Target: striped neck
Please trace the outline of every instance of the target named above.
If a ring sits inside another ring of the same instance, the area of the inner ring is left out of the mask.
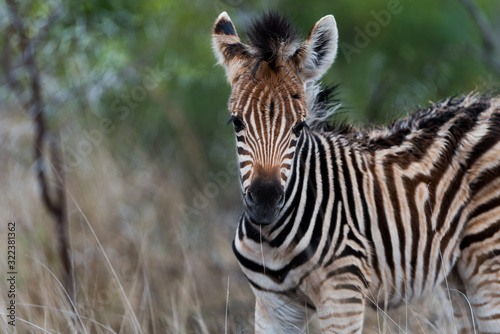
[[[333,220],[347,223],[349,213],[345,213],[346,206],[341,203],[343,198],[352,199],[347,193],[353,190],[346,187],[344,174],[349,173],[344,157],[347,154],[357,155],[360,160],[359,152],[354,150],[354,146],[347,138],[310,130],[303,132],[298,142],[290,176],[285,188],[285,195],[286,201],[280,214],[275,222],[269,225],[261,226],[251,223],[244,212],[240,218],[237,234],[240,240],[245,237],[259,243],[266,243],[275,248],[287,248],[291,247],[301,249],[307,245],[314,248],[315,243],[319,242],[318,236],[322,235],[323,222]],[[331,217],[335,213],[340,213],[340,217]]]

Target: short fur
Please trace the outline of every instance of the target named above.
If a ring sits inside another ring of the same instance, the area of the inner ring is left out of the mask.
[[[233,243],[233,250],[256,296],[255,329],[256,333],[303,333],[311,314],[317,313],[322,333],[362,333],[366,307],[390,308],[433,292],[454,272],[463,282],[463,289],[472,307],[474,320],[481,333],[500,333],[500,267],[498,260],[500,251],[500,99],[473,94],[458,98],[450,98],[383,128],[362,130],[327,122],[338,106],[333,87],[324,88],[316,82],[333,62],[337,50],[338,34],[334,17],[328,14],[316,23],[305,41],[299,45],[288,21],[270,14],[252,24],[249,46],[241,42],[227,14],[223,12],[216,22],[213,32],[214,50],[232,85],[229,108],[234,125],[244,206]],[[457,321],[458,330],[466,331],[469,326],[466,321]],[[469,319],[458,314],[460,320]]]

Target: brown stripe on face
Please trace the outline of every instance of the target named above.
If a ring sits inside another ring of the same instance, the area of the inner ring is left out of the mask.
[[[250,165],[251,171],[244,171],[241,182],[248,182],[243,186],[247,188],[253,180],[262,176],[278,179],[283,186],[286,181],[288,172],[295,152],[289,150],[297,144],[297,134],[293,134],[294,127],[305,119],[305,97],[303,83],[286,59],[281,59],[276,63],[280,65],[272,69],[265,62],[255,63],[250,62],[238,79],[233,85],[229,107],[233,115],[238,117],[245,125],[244,129],[238,133],[237,140],[240,159],[240,169],[248,169]]]
[[[252,161],[248,160],[244,161],[239,163],[241,169],[242,169],[250,165],[252,165]]]
[[[251,174],[251,170],[247,171],[247,173],[241,175],[241,181],[242,183],[246,181],[250,176]]]
[[[238,154],[241,155],[251,155],[251,152],[248,151],[241,147],[238,147],[237,150]]]
[[[288,176],[283,172],[281,172],[281,179],[283,184],[285,184],[288,179]]]

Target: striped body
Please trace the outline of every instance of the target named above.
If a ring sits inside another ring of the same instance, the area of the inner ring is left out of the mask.
[[[336,53],[337,33],[334,17],[328,16],[317,22],[305,43],[297,44],[287,24],[279,18],[269,16],[254,24],[248,46],[241,43],[227,14],[222,13],[214,28],[214,48],[220,61],[226,68],[232,91],[229,107],[236,134],[242,191],[245,208],[238,224],[233,250],[256,296],[255,327],[257,333],[302,333],[312,314],[317,313],[322,333],[361,333],[366,306],[386,310],[430,293],[455,274],[472,307],[475,329],[482,333],[500,333],[500,224],[500,98],[493,99],[475,95],[449,99],[382,129],[363,130],[326,124],[328,90],[322,90],[315,83],[332,63]],[[463,333],[471,329],[463,321],[457,326]],[[255,37],[258,31],[265,37]]]
[[[485,268],[500,268],[496,255],[500,255],[500,100],[490,102],[470,97],[460,102],[452,101],[430,108],[394,125],[392,129],[367,132],[353,131],[345,134],[311,131],[300,136],[290,180],[287,184],[283,215],[275,224],[260,229],[241,216],[233,249],[256,294],[283,303],[295,304],[298,309],[291,313],[306,315],[305,304],[314,311],[322,298],[337,297],[347,298],[340,305],[345,312],[340,314],[347,327],[332,327],[335,332],[355,332],[363,325],[357,318],[366,305],[385,309],[427,294],[440,285],[456,263],[462,278],[472,290],[484,277]],[[500,298],[486,307],[499,317]],[[500,285],[499,271],[487,274]],[[490,328],[500,329],[498,319],[492,319]],[[300,328],[304,319],[298,318],[294,326]],[[283,320],[284,325],[291,320],[288,313]]]

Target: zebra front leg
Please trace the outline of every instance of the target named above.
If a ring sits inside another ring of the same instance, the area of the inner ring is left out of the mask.
[[[322,285],[320,297],[320,305],[318,308],[317,313],[322,333],[330,333],[343,334],[352,333],[361,334],[363,327],[365,308],[365,298],[366,292],[363,284],[359,282],[354,281],[350,278],[341,277]]]
[[[272,333],[274,334],[303,333],[309,320],[309,316],[313,316],[313,312],[307,310],[307,306],[300,303],[287,296],[270,292],[254,291],[256,296],[255,317],[255,333]]]

